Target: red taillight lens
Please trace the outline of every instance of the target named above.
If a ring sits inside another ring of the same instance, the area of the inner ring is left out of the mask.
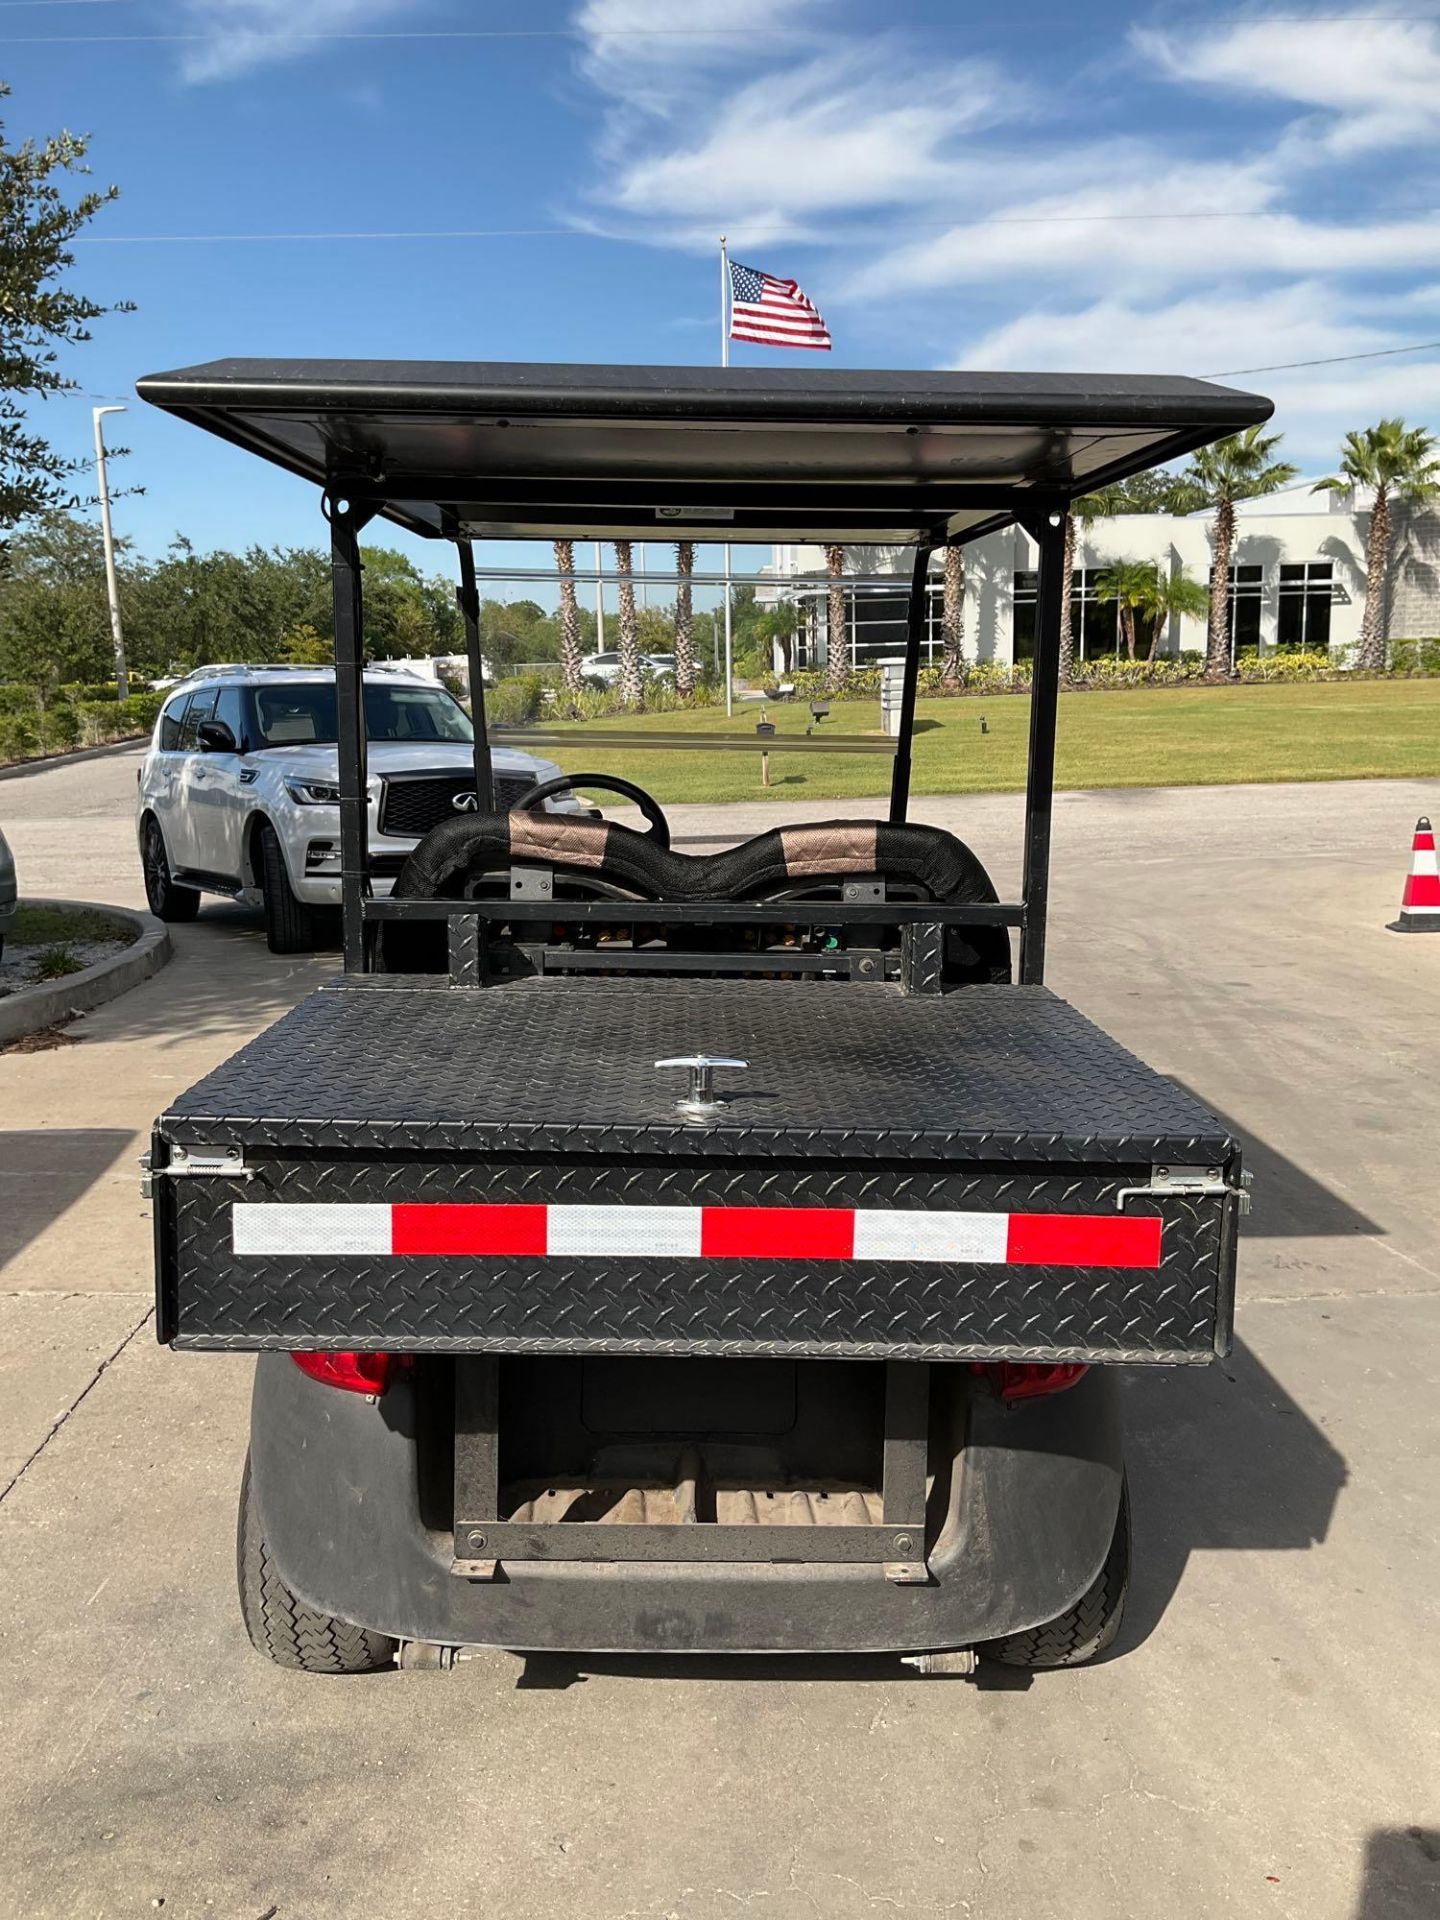
[[[322,1383],[342,1390],[377,1396],[383,1394],[395,1367],[411,1364],[409,1356],[393,1356],[383,1353],[342,1352],[321,1353],[297,1352],[291,1356],[297,1366],[309,1377]]]
[[[1003,1361],[996,1363],[972,1363],[972,1372],[992,1379],[998,1398],[1008,1403],[1054,1394],[1074,1385],[1088,1370],[1086,1363],[1020,1363]]]

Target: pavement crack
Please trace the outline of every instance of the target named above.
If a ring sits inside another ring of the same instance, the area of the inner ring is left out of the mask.
[[[97,1365],[88,1381],[72,1401],[52,1423],[42,1439],[0,1491],[1,1506],[91,1393],[100,1380],[152,1318],[154,1310],[152,1305]]]

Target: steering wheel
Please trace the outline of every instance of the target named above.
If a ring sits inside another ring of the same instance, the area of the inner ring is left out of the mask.
[[[576,773],[561,776],[532,788],[516,805],[515,810],[535,810],[551,797],[582,789],[599,789],[616,793],[633,803],[649,823],[648,837],[663,851],[670,850],[670,830],[665,816],[657,801],[638,785],[622,777],[600,773]]]

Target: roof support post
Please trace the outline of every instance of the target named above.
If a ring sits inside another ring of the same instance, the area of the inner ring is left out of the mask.
[[[1022,522],[1038,546],[1036,636],[1033,662],[1022,893],[1026,916],[1020,943],[1020,983],[1043,984],[1046,940],[1063,586],[1065,505],[1062,501],[1055,509],[1038,513]]]
[[[365,972],[369,966],[363,902],[370,896],[367,788],[367,731],[364,711],[362,570],[358,537],[374,511],[327,499],[326,510],[330,524],[337,723],[344,968],[347,973]]]
[[[494,812],[493,772],[486,713],[479,615],[479,602],[473,544],[467,540],[457,541],[461,581],[455,596],[464,620],[473,734],[473,759],[478,812]]]
[[[897,750],[893,768],[889,818],[891,825],[905,824],[907,815],[912,758],[912,740],[920,663],[927,621],[929,561],[937,543],[923,538],[916,548],[907,615],[907,629]]]

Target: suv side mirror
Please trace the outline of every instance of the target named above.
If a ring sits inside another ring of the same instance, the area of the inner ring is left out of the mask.
[[[201,721],[197,731],[198,744],[203,752],[238,752],[238,744],[232,729],[227,722],[216,719]]]

